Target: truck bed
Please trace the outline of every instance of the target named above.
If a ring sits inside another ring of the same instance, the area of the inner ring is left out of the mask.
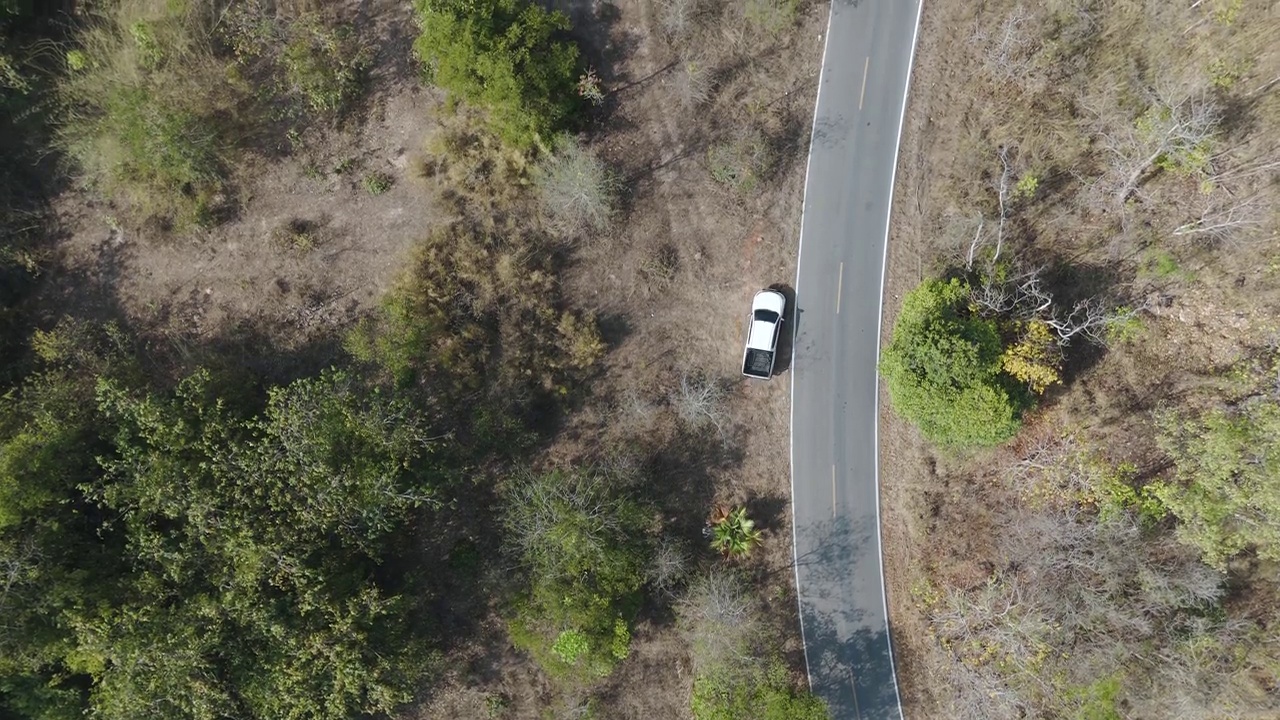
[[[744,360],[743,374],[763,379],[769,379],[772,369],[774,352],[760,349],[748,348]]]

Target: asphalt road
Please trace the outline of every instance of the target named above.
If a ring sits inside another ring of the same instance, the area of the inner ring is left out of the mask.
[[[811,689],[828,702],[835,720],[901,719],[885,603],[878,515],[877,402],[877,365],[882,281],[894,170],[921,0],[833,0],[809,157],[796,285],[792,379],[792,475],[797,587]]]

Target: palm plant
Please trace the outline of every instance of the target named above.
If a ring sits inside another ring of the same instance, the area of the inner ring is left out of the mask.
[[[723,506],[716,506],[709,521],[712,532],[711,546],[720,552],[727,558],[746,556],[754,546],[760,543],[761,531],[755,529],[755,521],[747,516],[745,507],[730,509]]]

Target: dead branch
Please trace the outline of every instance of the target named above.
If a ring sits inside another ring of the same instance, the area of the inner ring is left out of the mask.
[[[1142,179],[1162,157],[1174,153],[1190,151],[1217,137],[1222,117],[1222,109],[1208,94],[1181,89],[1157,88],[1153,93],[1152,102],[1145,113],[1122,130],[1115,130],[1104,136],[1104,141],[1116,159],[1116,168],[1124,178],[1115,194],[1117,202],[1123,203],[1136,191]]]
[[[1179,226],[1172,231],[1173,236],[1200,236],[1216,241],[1225,241],[1237,234],[1261,227],[1264,223],[1263,210],[1256,195],[1225,206],[1207,207],[1197,219]]]
[[[1002,166],[1002,172],[997,187],[999,210],[999,219],[996,236],[996,247],[992,259],[993,264],[1001,254],[1004,237],[1004,229],[1008,214],[1009,181],[1011,176],[1011,170],[1008,158],[1008,150],[1006,146],[1001,146],[998,153]]]

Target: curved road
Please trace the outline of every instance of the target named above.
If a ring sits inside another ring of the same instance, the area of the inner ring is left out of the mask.
[[[882,281],[894,171],[921,0],[833,0],[819,85],[802,214],[801,251],[797,270],[792,375],[792,486],[797,586],[809,679],[812,689],[829,704],[834,720],[899,720],[901,716],[884,595],[878,515],[877,368]]]

